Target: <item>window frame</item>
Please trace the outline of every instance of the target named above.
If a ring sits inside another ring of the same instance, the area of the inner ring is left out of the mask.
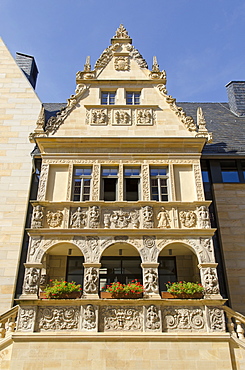
[[[81,202],[90,201],[91,196],[91,192],[92,172],[92,166],[75,166],[73,169],[73,175],[72,194],[72,201],[77,202]],[[80,187],[79,200],[76,200],[74,199],[76,195],[75,192],[75,188],[76,188],[75,184],[77,179],[80,179]],[[76,169],[89,169],[91,170],[90,175],[75,175]],[[89,192],[87,195],[84,191],[85,186],[86,187],[84,183],[84,180],[90,180],[89,185]],[[85,195],[86,197],[88,194],[88,199],[84,199]]]
[[[139,166],[124,166],[123,171],[123,180],[124,188],[124,201],[130,201],[135,202],[140,200],[141,198],[141,186],[140,188],[141,180],[141,167]],[[138,181],[138,199],[136,200],[127,200],[127,179],[137,179]],[[128,170],[135,170],[133,169],[137,169],[139,170],[139,174],[135,175],[134,174],[128,175],[125,174],[125,171]]]
[[[116,91],[112,90],[114,91],[101,91],[101,95],[100,99],[101,101],[101,105],[115,105],[116,93]],[[107,102],[103,102],[103,99],[107,100],[105,101]]]
[[[100,199],[106,201],[117,201],[118,199],[118,191],[119,173],[119,167],[117,166],[106,166],[106,165],[101,167],[101,184]],[[105,179],[115,179],[115,200],[105,200],[105,188],[104,183],[105,185]],[[117,174],[115,174],[103,175],[103,170],[105,170],[106,169],[115,169],[117,170]]]
[[[128,90],[130,91],[126,91],[126,105],[140,105],[141,103],[141,93],[140,89],[139,91],[132,91]],[[130,94],[132,94],[132,98],[129,97]]]
[[[152,201],[163,202],[168,202],[170,197],[169,190],[169,175],[168,166],[150,166],[150,189],[151,199]],[[151,172],[152,169],[166,169],[166,175],[152,175]],[[154,187],[152,184],[152,180],[157,180],[157,184],[158,194],[157,192],[158,199],[153,199],[154,195],[152,189]],[[162,178],[164,180],[166,180],[166,189],[166,193],[162,193],[161,190],[162,187],[161,182]],[[167,200],[161,198],[164,196],[168,197],[167,198]]]

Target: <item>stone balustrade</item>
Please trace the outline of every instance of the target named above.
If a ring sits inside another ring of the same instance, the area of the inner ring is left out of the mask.
[[[0,338],[4,338],[6,337],[15,331],[16,326],[16,322],[19,308],[19,306],[16,306],[1,315],[0,316]]]

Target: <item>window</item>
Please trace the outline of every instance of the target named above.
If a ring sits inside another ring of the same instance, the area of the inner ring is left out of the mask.
[[[124,168],[124,197],[126,201],[137,201],[139,200],[139,196],[140,176],[140,168],[136,167],[128,167]]]
[[[76,284],[80,284],[83,285],[83,281],[84,269],[83,265],[84,261],[84,257],[82,256],[68,256],[67,259],[67,270],[66,279],[68,282],[72,282],[73,280]]]
[[[114,105],[115,103],[115,97],[116,93],[111,91],[112,92],[101,92],[101,104],[104,105]]]
[[[236,161],[222,161],[220,162],[221,168],[222,178],[223,182],[230,182],[234,183],[239,182],[239,178],[237,166],[236,165]]]
[[[150,170],[150,176],[151,194],[151,198],[152,200],[161,201],[168,201],[168,189],[167,184],[168,180],[167,171],[167,167],[158,168],[156,167],[151,167]]]
[[[100,289],[110,283],[119,281],[120,282],[126,284],[135,279],[142,282],[142,273],[141,262],[142,262],[140,257],[123,257],[101,257],[100,280]]]
[[[90,193],[91,177],[92,170],[91,167],[78,167],[80,168],[75,168],[74,173],[73,195],[73,201],[89,201],[90,197]]]
[[[126,92],[126,104],[129,105],[139,105],[140,103],[140,91],[136,92]]]
[[[118,168],[116,167],[102,167],[102,184],[101,195],[101,199],[107,201],[115,201],[117,198],[117,193],[118,173]]]

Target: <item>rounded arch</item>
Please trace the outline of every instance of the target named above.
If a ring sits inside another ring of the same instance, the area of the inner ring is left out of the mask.
[[[161,242],[161,240],[158,244],[159,251],[158,256],[166,255],[170,255],[174,251],[179,255],[184,252],[182,251],[188,252],[184,254],[189,254],[193,253],[196,257],[198,261],[198,263],[202,263],[199,251],[200,248],[199,248],[198,244],[191,240],[183,239],[175,239],[177,240],[173,240],[167,241],[165,240]]]
[[[83,256],[84,254],[82,248],[71,240],[64,240],[60,241],[56,240],[50,240],[45,243],[43,243],[43,244],[39,249],[36,256],[36,262],[41,263],[42,263],[44,256],[48,254],[51,255],[61,255],[66,256],[71,255],[76,256]]]
[[[133,241],[123,240],[110,240],[102,246],[101,251],[100,259],[104,256],[140,256],[140,249],[138,244]]]

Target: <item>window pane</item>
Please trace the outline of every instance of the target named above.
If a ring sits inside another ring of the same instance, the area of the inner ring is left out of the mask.
[[[139,199],[138,189],[139,187],[139,179],[137,178],[127,178],[125,179],[126,183],[126,201],[138,201]]]
[[[222,178],[223,182],[239,182],[238,172],[236,171],[222,171]]]
[[[202,170],[202,181],[206,183],[207,182],[211,182],[209,180],[209,176],[208,171],[204,170],[203,172]]]
[[[115,167],[111,168],[103,168],[102,171],[102,176],[117,176],[118,171],[119,170]]]

